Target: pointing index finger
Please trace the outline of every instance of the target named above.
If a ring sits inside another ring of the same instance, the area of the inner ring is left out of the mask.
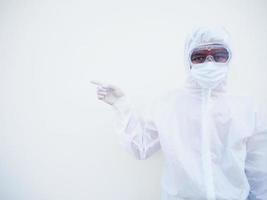
[[[102,86],[104,84],[102,83],[101,82],[92,80],[93,81],[89,81],[93,84],[94,84],[98,86]]]
[[[102,88],[109,89],[107,88],[112,88],[116,87],[110,84],[98,81],[93,80],[89,82],[91,82],[91,83],[96,85]]]

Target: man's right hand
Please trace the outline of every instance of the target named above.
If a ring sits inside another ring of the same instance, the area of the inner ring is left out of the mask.
[[[109,104],[112,105],[120,98],[126,95],[121,91],[121,89],[113,85],[104,83],[97,81],[93,81],[89,81],[93,84],[97,85],[97,93],[98,99],[104,101],[104,102]]]

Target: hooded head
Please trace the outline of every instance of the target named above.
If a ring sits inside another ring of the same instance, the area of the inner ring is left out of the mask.
[[[231,51],[230,38],[228,32],[222,27],[199,27],[194,30],[190,36],[186,40],[184,56],[185,56],[185,64],[186,70],[188,74],[188,80],[195,82],[198,87],[203,88],[208,88],[212,89],[220,85],[225,84],[228,72],[229,67],[228,66],[229,62],[223,64],[219,63],[212,62],[201,64],[197,64],[193,66],[190,61],[190,54],[192,50],[201,46],[212,44],[220,44],[226,47],[229,51],[230,60],[231,58]]]

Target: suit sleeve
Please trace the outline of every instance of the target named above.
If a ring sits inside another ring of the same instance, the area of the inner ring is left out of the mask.
[[[250,192],[247,200],[267,200],[267,124],[267,120],[265,112],[261,112],[265,109],[259,110],[261,109],[256,109],[255,114],[255,125],[254,134],[247,139],[246,148],[247,146],[247,153],[245,169],[246,174],[249,182],[250,188]]]
[[[125,150],[132,154],[135,158],[139,160],[143,160],[149,158],[161,148],[159,138],[159,134],[153,118],[153,114],[154,110],[153,109],[156,104],[155,102],[150,106],[145,106],[145,112],[142,112],[142,114],[135,109],[125,96],[117,100],[113,106],[116,113],[115,118],[116,116],[116,129],[118,133],[119,137],[120,144],[122,145]]]

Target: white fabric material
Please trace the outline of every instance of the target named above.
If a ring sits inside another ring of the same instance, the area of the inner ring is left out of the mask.
[[[126,97],[121,98],[113,105],[118,117],[117,121],[119,137],[122,145],[137,159],[147,159],[161,149],[164,156],[164,166],[161,184],[162,188],[162,200],[178,200],[182,199],[203,200],[267,200],[267,128],[266,119],[250,98],[242,96],[234,96],[227,93],[226,86],[226,80],[221,81],[214,89],[203,89],[193,77],[189,76],[183,89],[175,89],[166,93],[160,98],[155,100],[147,109],[144,115],[139,115]],[[193,36],[187,45],[187,51],[203,42],[214,42],[218,40],[226,42],[223,31],[212,31],[205,29],[199,29]]]
[[[211,89],[215,88],[215,87],[227,78],[228,73],[229,69],[229,64],[210,62],[203,62],[205,63],[197,64],[193,64],[189,74],[193,79],[197,81],[197,82],[202,88]]]

